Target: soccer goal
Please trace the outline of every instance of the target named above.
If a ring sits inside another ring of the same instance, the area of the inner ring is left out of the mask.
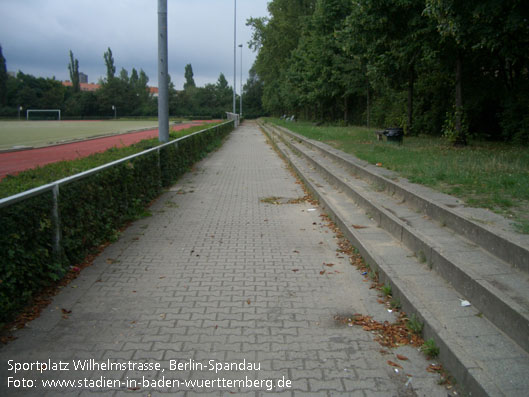
[[[26,114],[26,120],[61,120],[61,109],[27,109]]]

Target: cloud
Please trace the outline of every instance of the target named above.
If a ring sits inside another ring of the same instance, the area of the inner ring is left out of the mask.
[[[145,70],[154,86],[157,81],[157,2],[153,0],[45,0],[1,0],[0,5],[0,14],[5,16],[5,23],[0,24],[0,44],[7,61],[8,70],[18,70],[38,76],[49,77],[55,76],[61,80],[69,79],[67,67],[69,49],[73,51],[80,64],[80,70],[88,75],[90,81],[96,81],[106,73],[103,54],[109,46],[112,50],[118,72],[123,67],[130,72],[133,67]],[[231,84],[233,80],[233,23],[234,5],[233,0],[168,0],[169,71],[177,88],[182,88],[184,67],[188,63],[192,64],[197,84],[214,83],[222,71]],[[237,44],[243,43],[243,81],[256,56],[246,46],[251,36],[251,31],[245,24],[248,18],[266,15],[267,0],[237,0]],[[237,69],[240,62],[240,49],[237,47]]]

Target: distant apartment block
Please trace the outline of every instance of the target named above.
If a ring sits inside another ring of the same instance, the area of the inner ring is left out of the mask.
[[[79,79],[80,83],[88,83],[88,76],[85,74],[81,72],[79,74]]]

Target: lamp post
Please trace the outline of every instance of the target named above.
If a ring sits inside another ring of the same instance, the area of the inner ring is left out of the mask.
[[[18,108],[18,119],[20,122],[20,117],[21,111],[24,109],[22,108],[24,107],[20,106]]]
[[[112,104],[112,110],[114,110],[114,119],[117,119],[117,109],[114,104],[113,106]]]
[[[169,117],[168,94],[168,49],[167,26],[167,0],[158,0],[158,87],[159,91],[158,96],[158,136],[160,142],[169,142]]]
[[[233,59],[234,59],[233,63],[234,71],[233,95],[233,113],[236,114],[236,0],[234,0],[234,48],[233,46],[234,52]]]
[[[239,44],[240,49],[241,47],[240,66],[240,110],[240,118],[242,118],[242,98],[243,92],[242,73],[242,53],[243,45],[241,44]]]

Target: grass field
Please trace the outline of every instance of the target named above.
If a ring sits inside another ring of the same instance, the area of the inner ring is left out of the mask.
[[[414,137],[405,137],[403,145],[377,141],[374,134],[375,129],[352,127],[315,126],[310,123],[299,122],[291,123],[276,119],[268,120],[286,127],[309,138],[321,141],[373,164],[382,163],[383,167],[396,171],[412,182],[422,184],[437,190],[463,199],[468,206],[487,208],[510,218],[517,231],[529,235],[529,148],[497,142],[474,142],[463,148],[455,148],[442,138],[426,136]]]
[[[145,150],[156,146],[160,144],[158,138],[146,139],[129,146],[111,148],[103,152],[95,153],[87,157],[84,157],[69,161],[61,161],[49,164],[36,168],[23,171],[14,176],[8,176],[0,181],[0,198],[6,197],[76,174]],[[220,124],[220,122],[212,122],[206,126],[202,125],[198,125],[175,131],[170,131],[170,141],[204,129],[210,127]]]
[[[0,150],[10,149],[15,147],[39,147],[51,144],[80,139],[84,139],[97,136],[121,133],[148,128],[157,128],[158,124],[156,120],[147,121],[143,120],[126,121],[120,120],[105,120],[103,121],[0,121]]]

